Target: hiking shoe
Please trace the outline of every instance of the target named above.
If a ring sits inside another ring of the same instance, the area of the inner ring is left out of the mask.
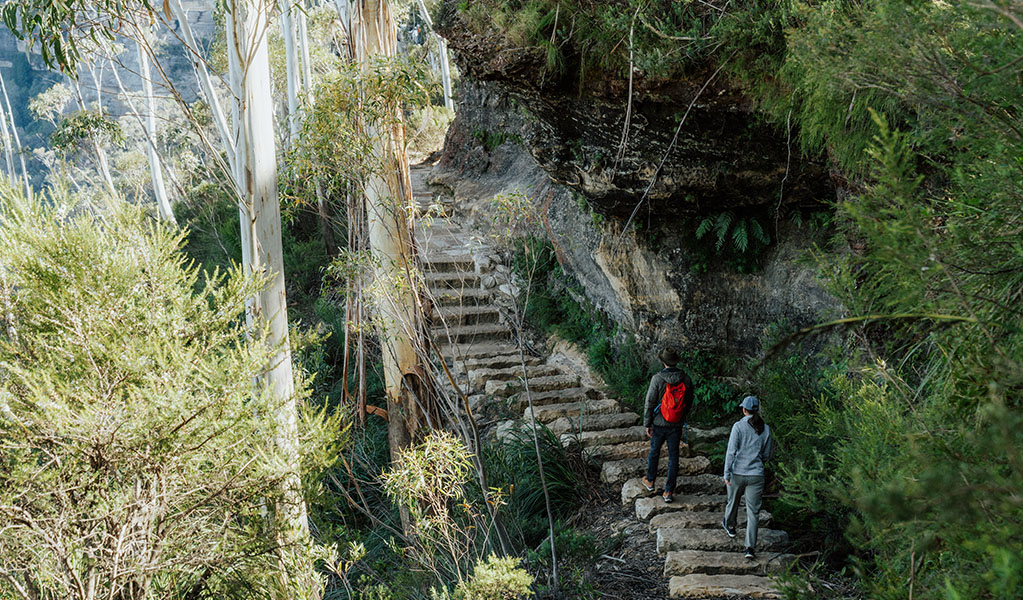
[[[644,476],[641,480],[642,484],[647,491],[653,492],[655,488],[654,489],[655,482],[649,480]]]
[[[747,547],[745,551],[745,555],[744,555],[746,559],[753,560],[757,557],[755,557],[754,549],[750,547]]]
[[[730,538],[735,538],[737,534],[736,533],[736,529],[733,527],[729,527],[723,517],[721,524],[723,528],[726,532]]]
[[[669,491],[665,491],[662,496],[664,502],[667,503],[672,503],[673,501],[673,493]]]

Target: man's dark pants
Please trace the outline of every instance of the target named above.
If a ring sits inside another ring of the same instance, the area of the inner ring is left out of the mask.
[[[659,456],[662,444],[667,443],[668,457],[667,479],[664,488],[664,492],[673,492],[675,487],[677,475],[679,458],[679,447],[683,431],[683,427],[667,427],[653,426],[650,442],[650,450],[646,476],[649,481],[654,481],[658,471]]]

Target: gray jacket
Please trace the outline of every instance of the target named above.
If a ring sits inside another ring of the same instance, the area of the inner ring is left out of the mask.
[[[724,468],[724,480],[731,480],[733,474],[749,476],[764,476],[764,465],[770,458],[773,447],[770,427],[765,424],[763,432],[759,436],[748,422],[751,416],[747,416],[733,424],[729,439]]]
[[[645,400],[644,421],[644,427],[659,426],[657,427],[682,427],[686,421],[693,402],[694,389],[690,378],[686,373],[676,367],[667,367],[653,376],[649,385]],[[684,398],[685,403],[681,423],[669,423],[661,416],[660,412],[655,412],[664,394],[667,382],[676,386],[680,382],[684,382],[686,387]]]

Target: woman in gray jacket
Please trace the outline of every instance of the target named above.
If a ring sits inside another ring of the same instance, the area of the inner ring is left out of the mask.
[[[729,439],[724,468],[724,481],[727,487],[727,504],[722,524],[729,537],[735,538],[739,496],[744,495],[747,518],[745,542],[747,559],[754,559],[757,539],[758,519],[764,487],[764,464],[769,460],[772,449],[771,431],[760,415],[760,403],[756,396],[746,396],[741,403],[744,417],[733,425]]]

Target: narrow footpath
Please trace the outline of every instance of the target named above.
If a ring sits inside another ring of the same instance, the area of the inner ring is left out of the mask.
[[[659,490],[649,493],[639,482],[645,468],[649,444],[640,416],[605,395],[604,391],[583,384],[579,376],[540,357],[526,355],[525,362],[533,408],[532,414],[526,401],[518,347],[494,297],[495,286],[485,287],[480,258],[487,249],[451,217],[426,220],[416,233],[428,287],[435,303],[432,333],[471,402],[507,402],[522,419],[498,423],[498,437],[512,428],[526,426],[534,418],[560,437],[563,445],[580,445],[585,459],[600,470],[602,482],[621,487],[621,503],[634,506],[636,518],[649,524],[649,535],[656,537],[656,552],[665,557],[664,570],[671,598],[782,597],[768,575],[785,570],[796,557],[785,552],[789,544],[787,532],[771,529],[771,514],[761,511],[756,561],[743,558],[745,511],[741,508],[737,537],[729,538],[720,526],[726,499],[721,475],[709,473],[710,462],[705,455],[689,455],[687,447],[680,459],[678,487],[672,504],[663,503]],[[422,209],[435,200],[425,181],[431,167],[418,165],[412,169],[413,194]],[[705,429],[689,428],[690,445],[701,448],[728,437],[728,428]],[[658,484],[663,482],[668,458],[662,454]]]

